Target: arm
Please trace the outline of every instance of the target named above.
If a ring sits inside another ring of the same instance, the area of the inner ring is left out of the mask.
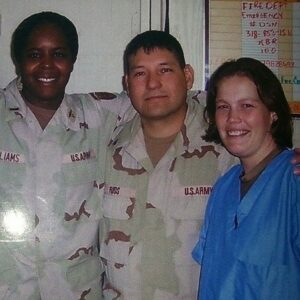
[[[292,160],[292,162],[294,165],[294,173],[299,176],[300,174],[300,146],[299,148],[300,142],[300,117],[294,116],[293,119],[293,130],[294,128],[293,137],[293,142],[295,154]]]
[[[136,112],[131,103],[130,99],[125,91],[124,91],[120,93],[102,92],[94,92],[89,94],[93,99],[97,101],[97,104],[106,110],[116,114],[119,116],[118,124],[119,123],[125,122],[130,120],[135,116]]]
[[[294,165],[294,174],[298,175],[299,177],[300,175],[300,148],[295,148],[294,151],[295,154],[292,160],[292,162]]]
[[[294,208],[293,215],[294,225],[293,229],[295,230],[293,234],[294,239],[293,244],[294,252],[299,262],[300,262],[300,221],[299,223],[300,217],[300,179],[298,175],[296,178],[294,176],[294,181],[292,181],[291,185],[294,184],[293,195],[295,197],[296,201],[295,210]],[[299,152],[298,151],[298,154],[299,156]],[[299,147],[298,150],[299,151]]]

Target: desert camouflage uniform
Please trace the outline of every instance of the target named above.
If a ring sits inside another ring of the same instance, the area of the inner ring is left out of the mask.
[[[102,241],[100,249],[100,254],[106,267],[107,275],[104,291],[105,299],[154,300],[196,299],[199,274],[199,266],[192,259],[191,252],[197,241],[199,228],[203,221],[206,204],[213,184],[218,176],[225,171],[232,162],[231,157],[221,147],[204,141],[201,137],[204,133],[205,125],[203,118],[203,92],[188,99],[188,110],[184,126],[167,152],[154,168],[146,152],[140,118],[137,116],[127,124],[111,144],[108,154],[103,205],[104,217],[102,229]]]
[[[105,154],[105,146],[116,123],[117,115],[103,109],[107,102],[92,100],[89,95],[66,95],[61,105],[46,128],[42,130],[36,119],[23,101],[14,80],[5,91],[0,92],[0,219],[0,299],[18,300],[29,299],[58,300],[93,299],[97,300],[101,298],[100,277],[103,270],[98,255],[98,231],[101,214],[97,188],[95,178],[100,182],[103,177],[102,158]],[[120,101],[116,100],[115,105],[116,110]],[[103,145],[99,153],[99,146]]]

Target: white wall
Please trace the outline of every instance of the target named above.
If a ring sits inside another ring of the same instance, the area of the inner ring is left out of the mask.
[[[170,33],[176,37],[181,44],[185,54],[186,62],[192,65],[195,71],[195,76],[194,89],[204,89],[204,11],[204,0],[170,0],[169,15]],[[151,7],[152,8],[151,15],[151,29],[164,30],[165,18],[165,0],[152,0]]]
[[[11,61],[9,48],[11,36],[13,31],[22,20],[31,14],[45,10],[51,10],[62,14],[69,18],[75,25],[78,31],[79,37],[79,52],[77,61],[69,83],[67,87],[67,91],[87,92],[88,91],[120,91],[122,87],[121,83],[122,69],[122,57],[123,51],[126,45],[131,38],[141,31],[142,26],[140,15],[140,11],[144,1],[136,0],[53,0],[49,1],[43,0],[0,0],[1,27],[0,44],[0,87],[6,86],[9,81],[15,77],[14,67]]]
[[[150,29],[150,2],[151,4],[151,29],[163,30],[164,18],[164,1],[160,0],[51,0],[0,0],[1,27],[0,42],[0,87],[6,86],[9,81],[15,77],[14,68],[10,58],[9,46],[12,32],[22,20],[31,14],[45,10],[53,10],[70,18],[77,28],[79,36],[79,54],[74,70],[67,88],[67,92],[110,91],[119,91],[123,88],[121,84],[122,70],[122,57],[124,48],[131,38],[143,31]],[[194,88],[203,88],[203,53],[202,49],[203,43],[203,22],[202,7],[204,0],[171,0],[170,5],[170,33],[177,37],[183,47],[187,62],[192,64],[195,70],[195,81]]]
[[[194,1],[170,0],[170,33],[178,38],[181,43],[185,53],[186,62],[191,64],[195,71],[195,77],[194,88],[200,89],[204,88],[204,17],[204,1]]]

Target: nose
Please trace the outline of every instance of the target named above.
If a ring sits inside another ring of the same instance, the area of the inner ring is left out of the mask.
[[[45,54],[42,59],[41,63],[43,68],[49,68],[51,67],[53,63],[53,59],[52,59],[51,55],[47,54]]]
[[[231,122],[235,122],[240,121],[240,114],[238,110],[236,109],[230,108],[229,112],[228,113],[228,121]]]
[[[150,89],[155,89],[161,86],[160,78],[158,74],[152,73],[153,74],[149,74],[148,77],[147,84]]]

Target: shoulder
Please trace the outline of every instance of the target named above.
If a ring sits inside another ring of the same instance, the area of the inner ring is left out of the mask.
[[[108,92],[89,92],[85,93],[81,93],[65,94],[72,99],[81,101],[85,101],[91,103],[95,105],[103,105],[107,104],[111,102],[119,102],[127,98],[126,94],[121,92],[122,93]]]
[[[73,94],[65,94],[64,102],[65,102],[68,107],[74,107],[79,110],[82,110],[83,112],[95,115],[103,114],[105,115],[109,114],[110,109],[108,111],[102,101],[104,99],[114,99],[112,95],[111,94],[110,97],[108,92],[105,96],[104,93],[100,97],[100,93],[96,98],[95,93],[75,93]]]
[[[15,99],[19,99],[21,96],[18,88],[17,79],[15,79],[11,81],[5,88],[1,88],[0,90],[0,94],[2,99],[4,98],[9,101],[13,101]]]
[[[202,90],[189,90],[187,94],[187,102],[196,102],[202,106],[205,107],[206,103],[206,91]]]
[[[188,108],[187,116],[186,121],[187,125],[192,122],[194,125],[194,123],[198,123],[202,130],[206,130],[207,124],[204,118],[204,111],[206,102],[205,97],[206,99],[206,92],[204,91],[198,90],[188,91],[186,101]]]
[[[237,177],[238,179],[242,171],[242,168],[240,164],[237,164],[233,166],[228,170],[221,176],[218,178],[215,184],[214,188],[217,187],[224,185],[226,183],[232,182],[232,181],[236,180]]]
[[[186,100],[188,107],[192,108],[192,110],[197,111],[203,113],[206,103],[206,92],[201,90],[189,90],[187,94],[187,98]]]
[[[0,90],[0,96],[1,102],[6,108],[10,106],[16,107],[21,105],[24,102],[19,91],[18,85],[17,83],[17,79],[13,79],[5,88],[1,89]]]
[[[131,104],[131,102],[126,92],[124,91],[119,93],[115,92],[93,92],[82,94],[74,94],[70,95],[72,98],[77,99],[81,102],[84,107],[91,107],[98,110],[103,112],[105,114],[109,114],[118,115],[119,122],[123,121],[125,122],[133,118],[136,113]]]
[[[4,92],[1,88],[0,93],[0,107],[1,111],[8,109],[6,107],[6,97]]]
[[[65,96],[63,102],[68,106],[66,107],[78,109],[78,111],[93,111],[97,114],[98,110],[95,104],[92,99],[92,97],[88,94],[65,94]]]
[[[285,183],[290,186],[290,187],[295,186],[299,194],[300,192],[300,176],[295,174],[294,171],[294,165],[291,161],[294,155],[294,151],[289,149],[285,150],[281,153],[272,161],[272,165],[270,167],[269,171],[272,176],[274,176],[274,180],[279,179],[277,180],[283,184]]]
[[[287,173],[293,173],[294,166],[293,165],[291,162],[291,160],[294,154],[294,151],[290,149],[286,149],[283,151],[273,159],[268,167],[269,172],[273,172],[276,171],[275,174],[279,175],[280,172],[280,174]]]
[[[3,89],[0,89],[0,101],[3,101],[5,98],[5,94]]]

